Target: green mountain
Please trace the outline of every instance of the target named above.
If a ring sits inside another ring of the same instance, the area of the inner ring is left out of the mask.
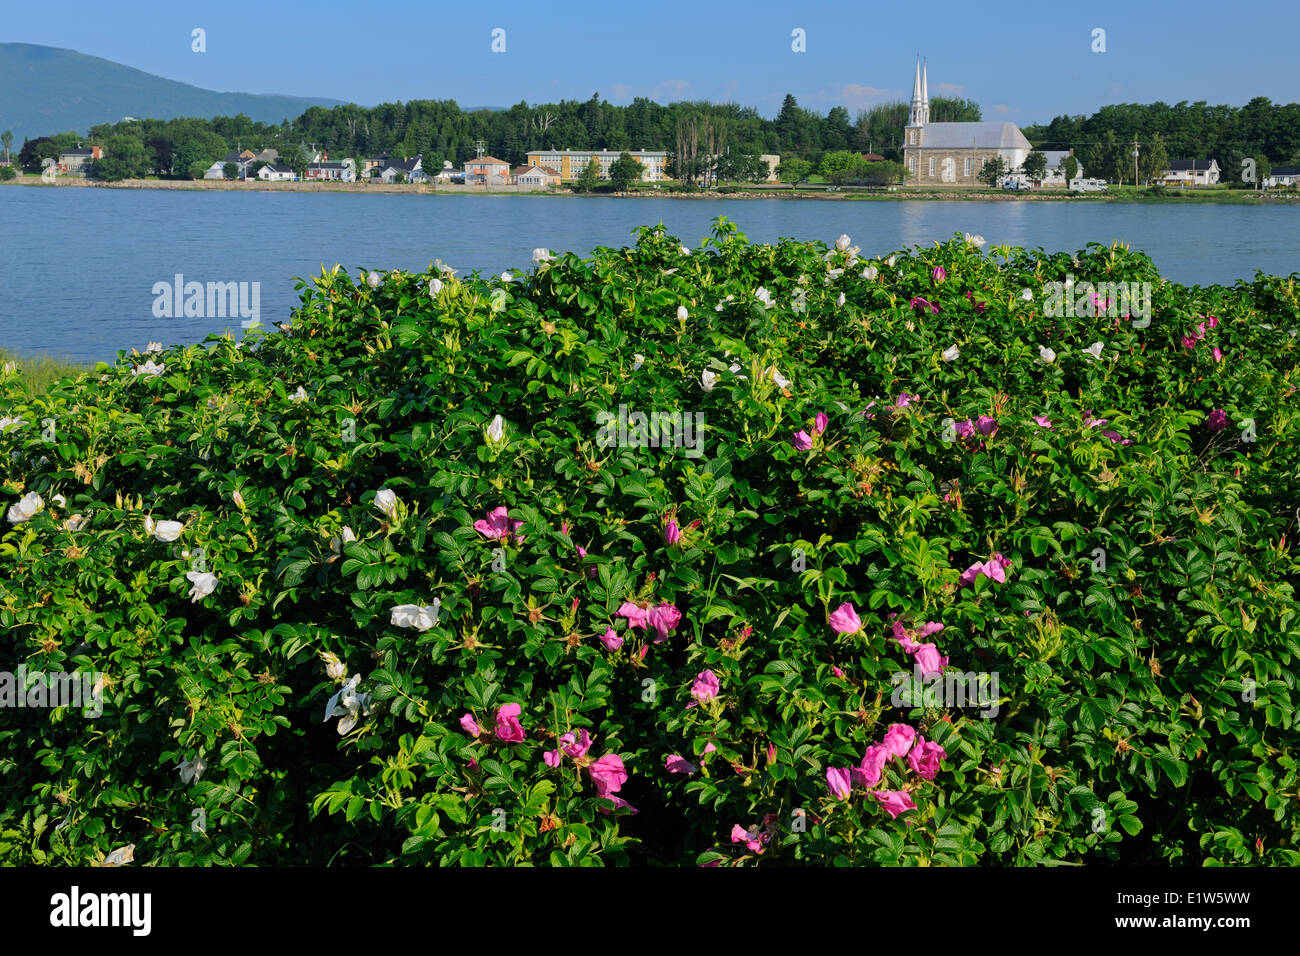
[[[21,43],[0,43],[0,130],[12,129],[16,148],[24,139],[70,131],[87,132],[92,125],[123,120],[124,116],[164,119],[186,116],[204,118],[245,114],[255,121],[278,124],[285,119],[295,119],[313,104],[329,108],[342,102],[330,99],[212,91],[146,73],[111,61],[60,48]]]

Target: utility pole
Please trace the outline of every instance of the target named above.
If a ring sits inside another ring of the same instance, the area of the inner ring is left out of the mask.
[[[1133,144],[1134,169],[1135,175],[1134,179],[1135,191],[1138,185],[1138,166],[1139,144],[1136,138]]]

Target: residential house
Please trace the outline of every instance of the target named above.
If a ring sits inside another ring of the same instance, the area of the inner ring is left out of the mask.
[[[879,154],[872,152],[867,152],[862,154],[861,155],[863,160],[867,162],[880,162],[885,161],[885,157]]]
[[[528,151],[526,160],[530,166],[544,166],[558,171],[563,182],[573,182],[580,178],[593,158],[598,159],[601,179],[609,179],[609,167],[623,154],[623,150],[551,150],[542,151]],[[642,181],[663,181],[668,179],[666,173],[667,153],[663,151],[627,150],[627,152],[642,165]]]
[[[1278,166],[1272,168],[1269,176],[1265,179],[1263,184],[1266,188],[1287,187],[1295,187],[1300,184],[1300,166]]]
[[[465,165],[465,180],[467,184],[504,185],[510,182],[510,167],[508,163],[490,156],[484,156],[467,161]]]
[[[1216,159],[1174,160],[1170,162],[1163,181],[1165,185],[1190,186],[1209,186],[1217,184],[1220,178],[1220,171]]]
[[[235,179],[246,179],[253,163],[258,159],[249,149],[230,151],[221,159],[213,163],[204,173],[203,179],[221,179],[225,178],[224,168],[227,163],[234,163],[238,168]]]
[[[87,175],[89,165],[103,156],[102,150],[100,146],[84,147],[79,145],[77,148],[64,150],[59,155],[57,163],[58,172],[63,174],[83,176]]]
[[[777,169],[780,164],[781,159],[779,155],[775,154],[760,154],[760,160],[767,166],[766,182],[771,183],[778,182],[779,178],[777,174]]]
[[[293,181],[296,177],[293,169],[279,162],[269,162],[260,168],[256,174],[258,179],[264,181]]]
[[[561,181],[559,172],[549,167],[534,165],[530,166],[521,166],[514,170],[513,177],[515,184],[527,186],[558,186]]]
[[[426,183],[429,178],[422,166],[422,156],[418,156],[412,159],[397,160],[390,157],[383,161],[381,165],[374,167],[370,170],[371,177],[390,184],[398,181],[398,175],[402,177],[402,182],[413,183]]]
[[[355,163],[351,161],[333,162],[328,160],[328,150],[319,153],[307,167],[304,179],[309,180],[335,181],[342,182],[354,182],[356,178],[355,171]]]
[[[278,150],[271,148],[267,148],[262,150],[254,156],[254,162],[261,162],[274,163],[279,161],[280,157]]]
[[[1068,184],[1065,172],[1065,163],[1067,158],[1074,154],[1072,150],[1041,150],[1046,159],[1046,170],[1040,184],[1045,187],[1054,187],[1067,188]],[[1007,175],[1002,178],[1002,182],[1017,181],[1029,185],[1029,180],[1023,169],[1022,165],[1009,171]],[[1075,179],[1084,177],[1082,164],[1076,159],[1076,166]]]
[[[451,183],[459,183],[463,184],[465,176],[464,170],[455,169],[450,160],[445,160],[443,168],[434,175],[434,180],[438,183],[450,184]]]
[[[385,152],[375,156],[364,159],[363,175],[371,176],[373,170],[385,168],[393,158],[389,153]]]

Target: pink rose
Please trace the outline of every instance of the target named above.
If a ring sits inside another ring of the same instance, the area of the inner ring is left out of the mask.
[[[616,754],[611,753],[604,756],[588,765],[588,771],[599,797],[610,799],[610,795],[619,791],[628,778],[622,759]]]
[[[823,433],[827,427],[829,422],[829,417],[824,413],[820,412],[815,415],[815,423],[813,433],[815,435],[819,435]]]
[[[501,506],[487,513],[487,520],[480,519],[474,523],[474,528],[488,539],[512,539],[521,543],[525,538],[516,535],[517,528],[522,527],[524,522],[520,520],[512,520],[508,518],[508,510],[505,506]]]
[[[803,451],[810,450],[813,446],[813,439],[805,430],[801,430],[794,433],[792,443],[795,448]]]
[[[669,636],[669,632],[677,627],[681,618],[681,612],[672,604],[661,604],[648,611],[646,616],[647,624],[655,629],[658,635],[655,642],[661,642]]]
[[[720,689],[720,684],[715,674],[710,670],[706,669],[698,674],[691,688],[690,695],[700,702],[716,699]]]
[[[940,768],[940,762],[946,758],[946,753],[941,745],[931,741],[926,741],[923,736],[918,735],[915,743],[907,758],[908,764],[917,775],[927,780],[933,780]]]
[[[848,798],[851,792],[850,773],[848,768],[828,768],[826,774],[828,788],[832,796],[840,801]]]
[[[671,773],[683,773],[689,775],[698,772],[698,766],[681,756],[673,754],[667,757],[665,764],[667,771]]]
[[[619,649],[624,642],[624,638],[618,635],[611,626],[609,627],[601,639],[606,649],[613,651]]]
[[[942,673],[943,668],[948,664],[949,657],[940,655],[936,646],[933,642],[915,646],[913,653],[915,664],[921,668],[923,678],[933,674]]]
[[[846,602],[830,615],[829,622],[832,629],[835,633],[847,633],[852,634],[861,631],[863,627],[862,622],[851,603]]]
[[[525,738],[525,732],[518,718],[521,712],[521,705],[514,703],[502,705],[497,712],[495,733],[502,742],[511,743],[522,742]]]
[[[894,723],[889,727],[883,739],[882,744],[890,756],[905,757],[911,748],[916,734],[914,729],[907,725]]]
[[[916,805],[905,791],[872,791],[872,796],[876,798],[887,812],[895,819],[904,812],[916,809]]]
[[[857,786],[868,787],[877,785],[880,781],[884,766],[890,757],[890,750],[884,744],[874,744],[867,747],[863,758],[858,767],[853,769],[852,774],[853,783]]]
[[[460,725],[466,734],[472,737],[478,737],[481,732],[480,728],[471,714],[467,713],[460,720]]]

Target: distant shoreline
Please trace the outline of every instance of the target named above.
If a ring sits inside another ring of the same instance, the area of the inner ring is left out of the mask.
[[[1300,202],[1300,195],[1263,195],[1248,191],[1206,190],[1171,191],[1162,196],[1122,192],[1073,194],[1063,189],[994,193],[983,190],[924,190],[899,187],[893,192],[813,191],[784,188],[742,187],[733,192],[706,191],[688,193],[643,189],[627,192],[583,194],[564,187],[478,186],[370,183],[319,181],[273,182],[255,181],[127,179],[115,182],[104,182],[75,177],[62,177],[54,183],[45,183],[37,174],[24,174],[1,184],[56,188],[84,188],[321,193],[448,196],[459,195],[488,196],[554,196],[576,198],[597,197],[687,199],[766,199],[844,201],[976,201],[993,202],[1014,201],[1095,203],[1099,202],[1273,204],[1291,205]]]

